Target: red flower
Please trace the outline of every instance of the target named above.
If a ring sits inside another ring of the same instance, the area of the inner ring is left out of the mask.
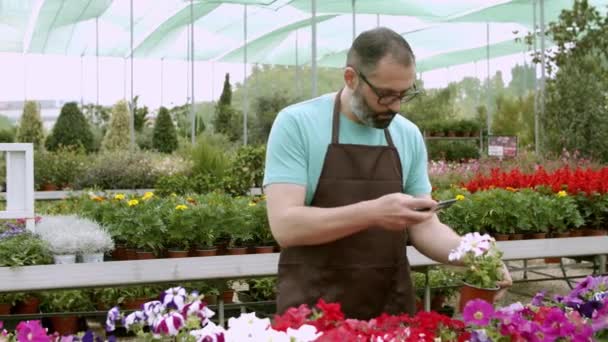
[[[305,303],[296,308],[290,308],[282,315],[275,315],[273,323],[272,328],[278,331],[285,331],[289,328],[297,329],[306,323],[308,319],[312,312]]]

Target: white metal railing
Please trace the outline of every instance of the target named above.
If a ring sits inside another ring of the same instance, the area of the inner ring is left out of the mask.
[[[5,151],[6,165],[6,182],[7,186],[6,199],[6,210],[0,212],[0,219],[15,219],[22,218],[26,219],[26,228],[30,230],[34,230],[34,179],[33,144],[29,143],[0,143],[0,151]]]

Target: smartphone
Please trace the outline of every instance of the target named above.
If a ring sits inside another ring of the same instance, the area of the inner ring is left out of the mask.
[[[457,200],[455,199],[448,199],[450,200],[445,200],[438,202],[438,203],[435,207],[431,208],[418,208],[414,210],[418,211],[435,211],[435,212],[449,207],[454,204]]]

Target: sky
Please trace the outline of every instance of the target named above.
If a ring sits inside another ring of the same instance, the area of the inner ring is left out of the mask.
[[[97,95],[97,78],[95,57],[81,57],[50,55],[29,55],[0,53],[0,101],[19,101],[25,98],[39,100],[85,101],[84,103],[96,103]],[[139,95],[139,103],[156,110],[161,104],[169,107],[186,103],[190,95],[190,64],[184,61],[162,61],[162,83],[161,80],[161,60],[133,59],[133,83],[134,95]],[[122,98],[130,96],[130,59],[99,57],[99,102],[103,105],[111,105]],[[232,83],[242,82],[245,69],[242,64],[195,62],[195,102],[216,100],[221,92],[225,72],[230,74]],[[467,76],[486,77],[487,71],[486,60],[476,64],[472,63],[422,73],[422,78],[427,88],[445,87],[448,82],[457,81]],[[498,70],[502,71],[504,81],[507,85],[511,78],[510,69],[517,64],[523,64],[525,57],[522,53],[490,60],[490,74],[493,75]],[[248,64],[247,73],[251,70]]]

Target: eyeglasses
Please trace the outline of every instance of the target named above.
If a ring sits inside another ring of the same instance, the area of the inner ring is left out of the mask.
[[[356,70],[356,71],[359,76],[372,90],[378,98],[378,104],[380,105],[387,106],[392,104],[397,101],[404,103],[410,101],[417,96],[420,92],[417,88],[415,82],[411,88],[404,91],[397,95],[393,93],[387,94],[379,90],[373,85],[369,81],[362,73]]]

